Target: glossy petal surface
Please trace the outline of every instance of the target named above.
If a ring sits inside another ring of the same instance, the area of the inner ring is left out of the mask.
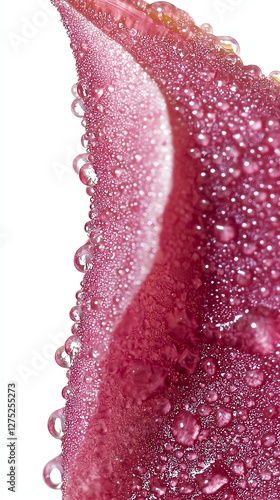
[[[84,106],[89,165],[81,167],[80,179],[92,189],[90,221],[87,225],[89,240],[77,253],[75,265],[85,273],[78,302],[71,314],[76,323],[73,337],[65,347],[72,360],[66,409],[62,459],[64,500],[187,499],[276,499],[280,495],[279,356],[279,220],[280,94],[279,85],[259,75],[257,70],[244,67],[237,55],[224,49],[218,39],[196,27],[189,16],[161,2],[151,7],[144,3],[54,0],[70,37],[79,76],[78,94]]]

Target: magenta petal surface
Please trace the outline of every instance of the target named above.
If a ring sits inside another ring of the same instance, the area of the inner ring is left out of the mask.
[[[279,358],[280,354],[279,275],[280,86],[250,67],[246,68],[235,53],[225,50],[218,39],[196,27],[189,16],[161,1],[151,7],[144,3],[115,1],[72,1],[54,0],[70,37],[78,72],[78,95],[81,100],[88,143],[88,160],[79,170],[80,180],[90,188],[90,221],[86,224],[88,242],[76,252],[75,265],[84,275],[76,306],[71,311],[74,335],[66,343],[65,350],[72,360],[69,375],[62,454],[64,500],[205,499],[277,499],[280,495],[280,424]]]

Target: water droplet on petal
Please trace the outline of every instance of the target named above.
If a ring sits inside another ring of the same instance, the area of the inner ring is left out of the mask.
[[[210,415],[212,411],[212,409],[209,405],[201,404],[197,409],[197,411],[198,415],[202,417],[206,417]]]
[[[82,183],[88,186],[93,186],[97,184],[98,178],[92,164],[90,163],[86,163],[80,168],[79,172],[79,176]]]
[[[194,138],[196,142],[199,146],[203,146],[204,147],[208,146],[210,142],[210,136],[204,133],[200,133],[198,134],[194,134]]]
[[[213,376],[216,374],[217,368],[217,362],[214,358],[208,357],[210,358],[205,358],[202,363],[202,368],[208,375]]]
[[[148,3],[146,10],[149,14],[155,14],[158,18],[159,19],[165,20],[166,17],[175,19],[178,15],[178,9],[172,4],[168,2],[162,1],[157,1],[159,2],[154,2],[149,5]]]
[[[189,412],[182,410],[175,417],[172,426],[171,430],[174,437],[178,443],[184,446],[188,447],[193,446],[197,439],[200,431],[201,430],[201,426],[197,418]]]
[[[250,175],[257,173],[259,170],[259,164],[255,161],[248,159],[244,161],[242,167],[245,174]]]
[[[71,106],[71,110],[74,115],[79,118],[83,118],[85,111],[85,106],[82,100],[83,99],[78,98],[74,100]]]
[[[232,221],[218,221],[214,226],[214,235],[216,236],[217,240],[223,243],[228,243],[237,238],[237,229],[236,224]]]
[[[233,54],[239,55],[240,53],[240,47],[237,41],[233,38],[229,36],[221,36],[217,37],[219,40],[221,45],[229,52]]]
[[[55,360],[57,364],[61,367],[65,368],[69,368],[71,364],[71,360],[69,356],[66,352],[64,346],[62,346],[58,348],[55,354]]]
[[[77,336],[73,335],[66,340],[65,345],[65,350],[68,355],[72,358],[78,353],[81,347],[81,343],[79,338]]]
[[[269,77],[271,80],[279,84],[280,84],[280,71],[276,70],[271,72],[270,71]]]
[[[278,311],[274,309],[267,308],[263,306],[259,306],[238,317],[233,326],[233,335],[236,340],[235,344],[240,350],[254,354],[267,355],[273,353],[279,340],[280,332],[280,317]]]
[[[156,477],[154,478],[152,478],[150,482],[150,487],[151,491],[157,498],[161,498],[164,494],[165,495],[167,489],[165,485]]]
[[[61,489],[62,483],[61,476],[62,472],[61,459],[61,455],[59,455],[46,464],[43,471],[43,476],[46,483],[50,488],[55,489]]]
[[[92,245],[88,242],[85,244],[76,251],[74,258],[74,264],[77,270],[84,273],[85,272],[92,267],[92,261],[94,254],[94,249]]]
[[[96,297],[93,297],[90,304],[92,309],[94,310],[98,310],[100,306],[100,299]]]
[[[73,166],[73,171],[74,169],[75,173],[79,174],[81,167],[87,163],[88,163],[88,154],[86,153],[84,153],[79,155],[74,158],[72,166]]]
[[[248,66],[244,66],[244,68],[245,72],[253,77],[259,78],[262,77],[262,71],[258,66],[254,65],[246,65]]]
[[[208,403],[212,403],[217,401],[218,399],[218,395],[216,391],[211,389],[210,389],[206,392],[205,397],[205,398]]]
[[[82,146],[86,149],[88,145],[89,141],[89,138],[87,134],[85,133],[84,133],[81,138],[81,142]]]
[[[231,465],[231,469],[232,471],[235,475],[240,476],[244,475],[245,471],[245,469],[244,462],[240,461],[234,461]]]
[[[253,278],[253,274],[251,270],[249,269],[239,269],[237,272],[236,278],[236,282],[240,285],[243,286],[247,286],[252,283]]]
[[[224,472],[212,472],[214,473],[206,474],[201,474],[197,476],[197,481],[200,488],[203,494],[207,495],[211,495],[221,490],[229,481],[228,477],[226,476]]]
[[[201,29],[207,33],[208,33],[212,34],[213,32],[213,26],[212,28],[211,24],[207,23],[203,23],[200,27]]]
[[[280,412],[277,406],[276,406],[272,403],[265,408],[264,413],[264,417],[266,418],[273,419],[278,417]]]
[[[64,387],[61,392],[62,397],[67,400],[70,393],[70,389],[68,385]]]
[[[79,96],[77,90],[77,83],[76,83],[72,85],[71,90],[72,95],[76,98],[80,97]]]
[[[259,387],[263,385],[265,381],[265,376],[263,371],[259,369],[251,369],[253,370],[249,370],[246,372],[246,376],[245,378],[246,382],[249,387],[255,388]]]
[[[275,434],[270,432],[271,433],[267,433],[262,437],[261,442],[263,446],[269,448],[275,444],[277,440],[277,438]]]
[[[80,320],[82,316],[82,311],[81,307],[77,306],[75,306],[70,310],[69,315],[72,320],[76,322],[80,321]]]
[[[222,428],[226,427],[231,424],[232,418],[232,412],[226,408],[222,407],[221,407],[216,410],[216,417],[215,415],[216,423],[217,427]]]
[[[80,83],[80,81],[77,85],[77,92],[78,96],[82,99],[86,98],[88,94],[88,90],[86,84],[84,83]]]
[[[48,420],[48,429],[51,435],[57,439],[62,439],[64,433],[65,419],[64,414],[64,410],[63,408],[53,412],[50,416]]]

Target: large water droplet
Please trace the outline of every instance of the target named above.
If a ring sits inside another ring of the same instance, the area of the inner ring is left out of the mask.
[[[212,409],[209,405],[203,404],[201,404],[197,409],[197,411],[198,415],[202,417],[206,417],[210,415],[212,411]]]
[[[71,110],[74,115],[79,118],[83,118],[85,111],[85,106],[82,100],[83,99],[78,98],[73,101],[71,106]]]
[[[249,269],[239,269],[237,272],[236,277],[236,281],[239,285],[243,286],[247,286],[252,283],[253,278],[253,274],[251,270]]]
[[[280,84],[280,71],[276,70],[275,70],[271,72],[270,71],[269,77],[270,79],[279,84]]]
[[[157,19],[166,20],[165,17],[176,19],[178,16],[178,12],[180,12],[174,5],[168,2],[162,1],[157,1],[159,2],[154,2],[149,5],[148,3],[146,11],[150,14],[154,14],[159,18]]]
[[[82,308],[79,306],[75,306],[73,307],[72,307],[69,313],[70,318],[75,322],[81,321],[80,320],[82,316]]]
[[[212,389],[210,389],[206,391],[205,395],[205,399],[208,403],[212,403],[217,401],[218,399],[218,395],[216,391]]]
[[[214,235],[216,236],[217,240],[223,243],[228,243],[237,238],[237,229],[236,224],[232,221],[224,221],[220,220],[222,221],[217,221],[215,225],[214,226]]]
[[[250,370],[247,370],[245,379],[248,386],[254,388],[255,388],[259,387],[263,385],[265,381],[265,375],[263,371],[259,369],[254,369]]]
[[[277,438],[275,434],[270,432],[265,434],[264,434],[261,440],[262,445],[267,448],[269,448],[275,444],[277,440]]]
[[[65,368],[69,368],[71,364],[71,359],[67,353],[66,352],[64,346],[62,346],[58,348],[55,354],[55,360],[57,364],[61,367]]]
[[[280,411],[277,406],[272,403],[271,403],[265,408],[264,413],[264,417],[266,418],[273,419],[278,417],[280,413]]]
[[[167,488],[157,477],[155,477],[151,479],[150,484],[150,488],[152,493],[158,498],[160,498],[164,495],[165,495]]]
[[[61,459],[61,455],[59,455],[46,464],[43,471],[43,476],[46,483],[50,488],[55,489],[61,489],[62,483],[61,477],[62,473]]]
[[[255,174],[259,171],[260,167],[259,164],[251,159],[247,159],[243,161],[242,167],[245,174],[250,175]]]
[[[48,420],[48,429],[51,435],[57,439],[62,439],[64,433],[65,419],[64,414],[64,410],[63,408],[55,411],[51,414]]]
[[[208,375],[213,376],[216,374],[217,368],[217,361],[213,358],[210,357],[208,358],[203,359],[202,366],[202,368]]]
[[[84,99],[86,98],[88,94],[88,90],[86,84],[84,83],[79,82],[77,85],[77,92],[78,96],[82,99]]]
[[[226,50],[232,54],[240,55],[240,47],[237,41],[233,38],[229,36],[220,36],[216,38],[218,38],[220,43]]]
[[[89,138],[87,134],[85,133],[84,133],[81,138],[81,145],[86,149],[88,145],[89,141]]]
[[[233,336],[235,337],[235,347],[238,347],[240,350],[254,354],[267,355],[273,353],[275,349],[280,336],[280,318],[277,310],[268,308],[263,306],[258,307],[248,311],[236,319],[232,329]]]
[[[246,65],[248,66],[244,66],[244,68],[245,72],[253,77],[258,78],[262,77],[262,71],[258,66],[254,65]]]
[[[75,157],[75,158],[72,165],[75,172],[75,173],[79,174],[79,172],[82,166],[88,163],[88,155],[87,153],[83,153]]]
[[[174,437],[178,443],[186,447],[193,446],[197,439],[200,431],[201,430],[201,426],[198,419],[193,415],[189,412],[183,410],[178,413],[174,419],[171,430]]]
[[[74,264],[77,270],[84,273],[85,272],[92,267],[92,262],[94,255],[94,249],[92,245],[88,242],[85,244],[76,251],[74,258]]]
[[[212,35],[213,31],[213,26],[212,28],[211,24],[207,23],[203,23],[200,27],[201,29],[207,33],[211,33]]]
[[[98,180],[98,178],[92,164],[90,163],[84,163],[86,164],[82,165],[79,171],[79,176],[82,183],[88,186],[93,186],[97,184]]]
[[[228,484],[229,480],[225,473],[223,472],[212,472],[214,473],[207,474],[203,474],[197,475],[197,481],[200,488],[203,494],[207,495],[211,495],[219,491],[227,484]]]
[[[76,98],[80,97],[79,96],[77,90],[77,83],[76,83],[72,85],[71,90],[72,95]]]
[[[81,345],[80,339],[77,336],[73,335],[66,340],[65,345],[65,350],[68,355],[72,358],[79,352]]]
[[[231,469],[234,474],[238,476],[240,476],[244,475],[245,471],[245,467],[244,462],[240,461],[234,461],[231,465]]]
[[[222,407],[221,407],[217,409],[216,412],[215,418],[217,427],[222,428],[229,426],[232,420],[232,413],[229,409]]]

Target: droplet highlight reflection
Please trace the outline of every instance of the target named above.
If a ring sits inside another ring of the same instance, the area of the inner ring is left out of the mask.
[[[62,472],[61,459],[61,455],[59,455],[53,459],[46,464],[43,471],[43,475],[45,482],[50,488],[59,490],[62,486]]]

